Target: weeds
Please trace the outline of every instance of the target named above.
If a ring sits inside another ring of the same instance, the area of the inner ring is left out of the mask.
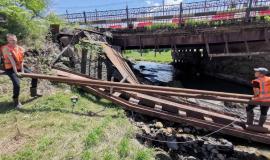
[[[143,149],[145,150],[140,150],[136,153],[135,160],[149,160],[153,158],[152,155],[153,155],[153,151],[149,149]]]
[[[116,156],[112,151],[108,150],[106,151],[105,152],[103,156],[103,160],[118,160],[117,154]]]
[[[43,137],[40,141],[38,145],[38,146],[37,150],[42,152],[48,149],[49,146],[53,144],[53,139],[52,139],[49,137]]]
[[[145,27],[148,29],[146,30],[154,30],[163,29],[174,30],[178,28],[179,27],[178,24],[168,23],[156,23],[150,26]]]
[[[7,150],[0,146],[0,160],[34,160],[57,159],[77,159],[88,160],[111,159],[111,160],[126,159],[130,160],[135,158],[139,149],[146,148],[137,143],[131,141],[135,131],[125,115],[125,112],[117,106],[106,100],[96,101],[92,95],[82,96],[78,93],[62,91],[67,89],[58,89],[57,91],[48,96],[43,97],[25,104],[22,110],[11,110],[2,112],[0,118],[0,145],[6,141],[4,145],[8,144],[12,148],[16,150]],[[22,134],[28,136],[21,136],[16,140],[10,139],[10,135],[16,135],[16,131],[14,117],[16,116],[18,125]],[[80,97],[74,112],[71,112],[71,104],[70,97],[75,94]],[[89,110],[94,112],[99,111],[104,108],[105,105],[107,109],[97,115],[99,116],[87,116]],[[8,100],[9,95],[0,97],[1,102]],[[23,91],[21,96],[28,100],[28,98]],[[22,89],[28,87],[23,84]],[[84,108],[83,112],[80,108]]]
[[[96,128],[95,128],[89,132],[89,133],[86,138],[85,142],[85,146],[87,150],[88,149],[95,145],[99,142],[100,142],[104,135],[104,134],[106,127],[108,124],[111,118],[108,118],[104,119],[104,120],[101,125]]]
[[[93,154],[89,151],[87,150],[83,152],[81,158],[83,160],[91,160],[93,156],[92,157]]]
[[[124,57],[128,59],[131,59],[137,61],[147,61],[156,62],[165,63],[169,63],[173,61],[171,54],[171,50],[169,49],[167,50],[161,50],[160,54],[159,52],[155,53],[154,50],[148,50],[142,51],[142,53],[139,52],[141,51],[135,50],[126,50],[124,54]],[[142,56],[140,55],[142,54]]]
[[[126,137],[124,137],[120,142],[118,146],[118,153],[121,158],[124,158],[128,156],[130,148],[129,146],[130,144],[129,139]]]

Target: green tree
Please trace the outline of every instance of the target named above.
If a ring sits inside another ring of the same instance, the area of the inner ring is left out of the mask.
[[[23,43],[29,46],[35,48],[40,48],[45,40],[45,38],[48,32],[48,28],[50,23],[50,18],[47,18],[45,12],[49,4],[50,0],[0,0],[0,14],[6,15],[7,22],[3,24],[0,24],[0,44],[5,43],[5,37],[6,33],[12,33],[16,34],[19,38],[23,40]],[[48,15],[52,18],[51,14]]]

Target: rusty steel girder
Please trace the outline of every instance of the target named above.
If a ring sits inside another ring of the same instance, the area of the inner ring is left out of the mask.
[[[158,110],[152,107],[138,104],[131,103],[126,99],[121,98],[121,93],[117,94],[111,94],[104,89],[99,88],[95,88],[88,86],[82,86],[84,88],[92,93],[112,101],[114,103],[120,105],[126,109],[140,113],[146,115],[170,121],[180,123],[186,123],[194,126],[201,127],[213,131],[219,130],[219,132],[225,134],[262,143],[266,144],[270,144],[270,136],[266,134],[249,131],[242,128],[244,123],[232,116],[225,116],[225,114],[216,113],[211,111],[204,110],[198,110],[198,107],[194,106],[190,106],[182,105],[182,107],[176,108],[174,106],[168,105],[160,110]],[[70,72],[60,71],[59,75],[76,79],[88,79],[89,77],[79,74]],[[134,97],[136,99],[142,100],[146,98],[143,94],[140,99],[140,95],[136,94],[136,95],[129,94],[128,96]],[[188,113],[185,115],[177,113],[175,111],[184,109]],[[235,128],[234,125],[229,126],[224,128],[223,127],[233,122],[240,127]],[[161,104],[157,99],[150,98],[155,103]],[[209,122],[209,118],[213,120]],[[268,121],[266,125],[269,125]]]
[[[165,48],[190,49],[202,49],[207,50],[207,54],[214,56],[218,56],[215,54],[227,54],[226,57],[234,53],[234,55],[235,56],[240,56],[235,53],[249,53],[257,52],[253,55],[259,54],[263,54],[270,51],[269,45],[265,45],[269,43],[270,31],[270,25],[247,25],[245,26],[239,26],[231,27],[229,26],[226,28],[213,27],[209,29],[194,32],[174,31],[165,31],[161,33],[154,34],[150,32],[134,33],[113,33],[113,39],[112,44],[114,45],[121,46],[122,49],[153,49],[157,47],[160,48]],[[158,44],[156,39],[158,38]]]

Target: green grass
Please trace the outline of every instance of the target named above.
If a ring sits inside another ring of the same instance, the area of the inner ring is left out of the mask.
[[[118,146],[118,151],[121,158],[124,158],[128,156],[130,149],[130,142],[128,138],[126,137],[124,137],[120,142]]]
[[[148,149],[143,149],[145,150],[141,150],[136,153],[135,160],[150,160],[152,158],[153,152],[152,150]]]
[[[22,101],[27,102],[21,110],[13,109],[11,101],[12,91],[8,90],[5,94],[0,94],[0,160],[27,160],[70,159],[97,160],[101,159],[108,160],[116,160],[120,159],[135,160],[142,150],[148,150],[145,146],[141,145],[135,138],[136,128],[130,122],[121,108],[104,99],[99,100],[90,94],[86,93],[82,94],[75,90],[71,90],[70,87],[64,85],[60,88],[57,88],[40,98],[32,100],[28,97],[28,81],[22,81],[22,90],[27,91],[22,94]],[[78,96],[79,100],[73,111],[70,98],[74,95]],[[11,86],[8,78],[1,76],[0,81],[7,84],[2,86]],[[89,112],[97,112],[103,110],[104,106],[106,109],[94,116],[89,116]],[[149,158],[154,160],[154,151]]]
[[[124,57],[131,60],[136,61],[147,61],[163,63],[171,63],[173,60],[171,54],[171,50],[165,50],[159,53],[160,52],[156,52],[156,56],[155,57],[155,52],[152,50],[143,50],[142,55],[141,57],[141,54],[139,50],[126,50],[123,54]]]

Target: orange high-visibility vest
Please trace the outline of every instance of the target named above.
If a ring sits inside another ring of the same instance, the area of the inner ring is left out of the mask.
[[[259,78],[252,81],[253,82],[258,82],[260,87],[259,95],[254,98],[253,100],[257,102],[270,102],[270,77],[266,76],[262,77],[264,78]]]
[[[12,65],[8,57],[10,54],[13,57],[16,63],[16,67],[18,71],[19,69],[20,71],[21,67],[24,57],[24,50],[23,48],[19,46],[13,47],[7,44],[8,45],[6,45],[1,48],[3,61],[4,67],[6,69],[12,69]]]

